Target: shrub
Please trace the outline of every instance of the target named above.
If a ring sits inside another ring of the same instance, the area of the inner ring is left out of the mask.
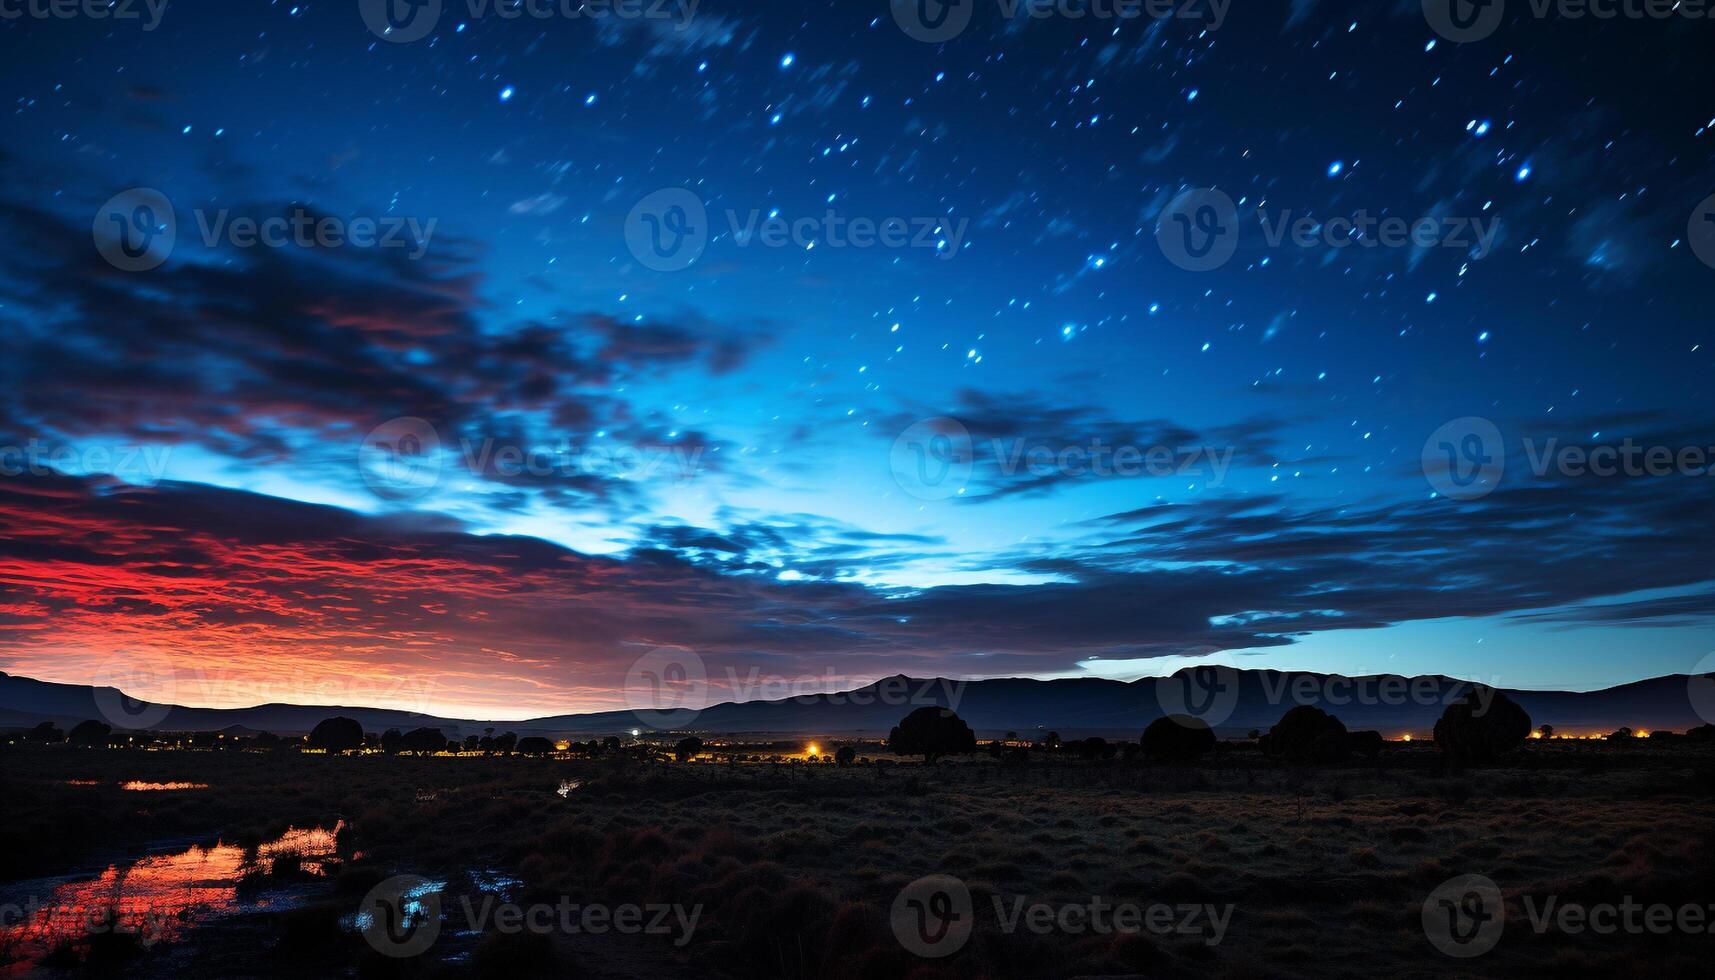
[[[1372,761],[1378,758],[1385,746],[1385,742],[1381,734],[1376,731],[1354,731],[1347,734],[1347,747],[1350,752]]]
[[[68,739],[72,744],[90,746],[105,745],[112,730],[110,726],[95,720],[86,720],[75,726],[69,734]]]
[[[1347,730],[1338,718],[1315,707],[1303,705],[1290,709],[1259,742],[1264,755],[1294,764],[1325,764],[1341,761],[1347,752]]]
[[[968,754],[976,751],[976,739],[970,727],[951,710],[933,706],[916,709],[890,731],[889,746],[895,755],[922,755],[926,764],[932,763],[940,756],[950,754]]]
[[[332,717],[319,722],[311,732],[308,741],[309,747],[322,749],[331,754],[361,748],[364,740],[362,727],[356,720],[343,717]]]
[[[683,763],[692,761],[702,750],[704,745],[703,741],[699,738],[692,736],[680,740],[675,746],[674,755],[677,761]]]
[[[1477,688],[1448,707],[1434,728],[1434,739],[1450,762],[1459,765],[1488,762],[1524,742],[1531,732],[1532,722],[1527,712],[1500,692],[1486,688]],[[1484,696],[1490,699],[1485,707]]]
[[[1187,715],[1170,715],[1155,720],[1145,729],[1139,741],[1140,751],[1154,761],[1167,764],[1189,763],[1214,749],[1217,740],[1211,728],[1202,719]]]

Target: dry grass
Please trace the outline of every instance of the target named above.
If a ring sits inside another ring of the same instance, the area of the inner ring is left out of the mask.
[[[523,880],[528,899],[704,905],[696,939],[682,951],[654,938],[562,937],[551,950],[490,936],[484,954],[453,966],[367,961],[366,971],[530,974],[803,977],[966,977],[1382,975],[1692,975],[1714,949],[1708,935],[1538,937],[1515,902],[1527,893],[1587,902],[1715,903],[1708,753],[1682,745],[1623,753],[1532,745],[1506,767],[1445,776],[1430,749],[1394,753],[1380,766],[1287,772],[1235,751],[1198,770],[1056,760],[1004,767],[986,759],[920,767],[747,766],[505,759],[388,759],[27,749],[9,754],[0,823],[9,876],[65,871],[113,849],[188,834],[258,837],[289,823],[349,821],[349,846],[367,854],[340,885],[342,903],[382,873],[506,868]],[[1226,940],[1212,947],[1196,936],[1005,933],[994,920],[992,898],[1084,903],[1100,894],[1107,902],[1233,904]],[[1425,897],[1447,878],[1470,872],[1495,879],[1513,902],[1502,943],[1479,961],[1451,961],[1427,944],[1419,919]],[[974,894],[979,926],[964,950],[944,960],[919,960],[895,942],[886,915],[901,887],[930,872],[958,875]],[[210,782],[211,790],[140,798],[111,788],[119,778]],[[302,946],[308,912],[271,923],[268,943]],[[585,781],[567,800],[553,793],[562,777]],[[360,960],[349,940],[322,938]]]

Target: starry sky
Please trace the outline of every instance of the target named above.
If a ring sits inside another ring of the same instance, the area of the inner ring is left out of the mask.
[[[1420,3],[1201,1],[1171,17],[1033,16],[1009,3],[975,2],[959,35],[930,44],[888,0],[684,0],[606,16],[549,3],[514,18],[479,0],[445,0],[413,39],[373,31],[362,2],[135,2],[132,17],[1,17],[0,347],[0,670],[66,682],[104,681],[190,704],[370,703],[497,718],[622,707],[631,665],[658,648],[695,652],[717,699],[842,688],[888,674],[1137,678],[1192,663],[1461,676],[1512,687],[1587,689],[1691,669],[1715,650],[1715,480],[1700,471],[1605,476],[1532,465],[1542,445],[1715,450],[1711,318],[1715,100],[1704,19],[1595,22],[1510,10],[1492,35],[1460,44],[1437,34]],[[381,241],[246,241],[243,224],[280,218],[382,229]],[[1211,214],[1231,235],[1225,262],[1193,270],[1170,243]],[[1419,243],[1331,233],[1353,216],[1430,222],[1439,236]],[[146,270],[113,261],[113,235],[165,229],[174,231]],[[1442,446],[1492,466],[1479,494],[1448,489]],[[1075,464],[1091,446],[1134,449],[1146,473]],[[1180,207],[1212,189],[1233,206],[1227,214]],[[890,242],[858,240],[863,222],[908,230]]]

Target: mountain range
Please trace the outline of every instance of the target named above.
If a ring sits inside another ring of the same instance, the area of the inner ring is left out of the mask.
[[[1427,735],[1447,705],[1477,687],[1470,682],[1437,675],[1408,678],[1397,675],[1364,676],[1197,667],[1167,677],[1125,681],[1091,678],[1046,680],[1003,678],[964,681],[896,675],[849,691],[766,701],[724,702],[699,711],[660,716],[623,711],[557,715],[520,721],[490,721],[450,718],[383,708],[275,703],[238,708],[205,708],[140,702],[113,688],[53,683],[0,673],[0,728],[24,729],[49,720],[65,728],[85,719],[105,720],[119,730],[144,727],[172,731],[267,731],[285,735],[307,733],[319,720],[338,715],[357,719],[368,732],[436,726],[451,738],[492,729],[553,737],[582,737],[666,729],[718,734],[831,735],[883,735],[912,709],[929,704],[952,708],[984,738],[1011,731],[1026,737],[1051,730],[1067,738],[1095,735],[1132,739],[1154,718],[1187,708],[1210,721],[1222,736],[1241,736],[1253,729],[1266,730],[1295,704],[1311,704],[1335,714],[1350,728]],[[1715,680],[1705,676],[1669,675],[1590,692],[1500,690],[1528,711],[1535,724],[1550,724],[1564,734],[1601,733],[1621,728],[1680,731],[1715,721]]]

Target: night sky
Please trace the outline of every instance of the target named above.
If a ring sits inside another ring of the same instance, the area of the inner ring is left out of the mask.
[[[155,19],[139,0],[130,19],[0,17],[0,447],[0,669],[62,682],[112,681],[187,703],[362,702],[504,718],[621,706],[628,667],[659,646],[696,652],[722,700],[740,679],[834,689],[888,674],[1138,677],[1201,661],[1353,672],[1446,673],[1513,687],[1590,688],[1692,669],[1715,650],[1715,480],[1697,468],[1606,476],[1531,464],[1544,445],[1715,451],[1714,258],[1715,22],[1541,18],[1515,0],[1492,35],[1460,44],[1436,34],[1419,3],[1200,1],[1172,19],[1005,15],[998,0],[976,2],[968,29],[941,44],[914,39],[883,0],[655,3],[636,15],[513,17],[450,0],[416,40],[376,35],[358,3],[173,2]],[[377,228],[377,242],[242,240],[244,222],[281,217]],[[1369,215],[1439,228],[1424,242],[1341,237],[1325,221]],[[1232,257],[1203,272],[1172,246],[1178,232],[1216,229]],[[1092,447],[1128,447],[1157,465],[1130,474],[1061,462]],[[861,243],[856,228],[892,221],[894,241]],[[1451,481],[1441,454],[1485,476]],[[125,258],[113,236],[162,251]],[[771,216],[809,231],[770,237]]]

